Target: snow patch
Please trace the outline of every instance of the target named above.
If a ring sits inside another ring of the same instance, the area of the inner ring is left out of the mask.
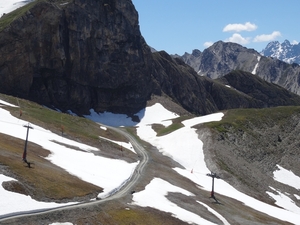
[[[255,66],[252,72],[252,74],[256,74],[259,63],[259,62],[261,58],[261,56],[257,56],[257,61],[258,61]]]
[[[3,182],[12,181],[16,181],[16,179],[0,174],[0,194],[1,198],[0,205],[0,215],[3,215],[8,214],[14,212],[18,212],[34,210],[39,209],[45,209],[64,206],[66,205],[75,204],[75,202],[71,203],[64,203],[60,204],[51,202],[40,202],[33,199],[29,196],[5,190],[2,185]]]
[[[13,107],[19,107],[15,105],[14,105],[2,100],[0,100],[0,104]],[[1,106],[0,105],[0,107],[1,107]]]
[[[130,142],[126,143],[127,142],[116,141],[103,137],[100,136],[98,137],[104,140],[106,140],[110,142],[114,143],[120,146],[120,149],[122,152],[123,148],[125,148],[135,153],[136,153],[131,143]]]
[[[206,208],[207,208],[207,210],[214,214],[214,215],[222,221],[224,225],[230,225],[230,224],[223,216],[213,209],[207,205],[199,201],[197,201],[198,203],[202,205]]]
[[[273,172],[274,180],[278,181],[279,182],[295,188],[296,189],[300,190],[300,177],[294,174],[292,171],[288,170],[287,170],[279,165],[276,166],[280,169]]]
[[[296,205],[294,201],[285,194],[282,193],[276,190],[277,194],[275,194],[271,192],[265,192],[269,195],[275,200],[275,204],[291,212],[293,212],[299,215],[300,213],[300,208]]]
[[[205,224],[209,225],[213,223],[202,218],[200,216],[190,212],[180,207],[176,204],[168,200],[166,197],[170,192],[176,193],[180,193],[187,196],[195,196],[190,192],[186,190],[175,186],[159,178],[155,178],[146,186],[144,191],[138,192],[133,194],[133,204],[138,205],[142,207],[150,207],[166,212],[171,213],[174,217],[186,222],[190,223],[201,224]]]

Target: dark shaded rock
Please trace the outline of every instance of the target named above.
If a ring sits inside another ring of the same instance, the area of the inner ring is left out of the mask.
[[[199,114],[206,114],[217,111],[218,109],[213,100],[210,94],[206,91],[205,84],[202,80],[202,78],[198,76],[192,68],[186,65],[183,61],[179,59],[173,58],[164,51],[153,53],[153,75],[161,89],[161,91],[165,93],[173,99],[177,103],[183,106],[187,110],[194,113]],[[212,80],[209,82],[213,82]]]
[[[243,71],[234,71],[228,74],[218,79],[218,80],[227,85],[247,95],[252,98],[263,102],[263,107],[269,107],[293,105],[300,105],[300,100],[299,96],[289,91],[284,88],[272,83],[270,83],[251,73]]]
[[[31,99],[41,103],[59,108],[63,110],[71,109],[77,112],[87,112],[91,107],[98,111],[133,112],[145,106],[145,102],[150,97],[152,90],[152,81],[149,67],[150,51],[140,33],[138,22],[138,15],[130,0],[116,0],[112,1],[98,0],[76,0],[66,4],[61,4],[42,1],[35,5],[0,33],[0,75],[1,81],[0,88],[1,92]]]

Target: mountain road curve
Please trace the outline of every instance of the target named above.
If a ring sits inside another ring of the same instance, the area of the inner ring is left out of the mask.
[[[54,212],[59,211],[74,209],[86,206],[89,206],[99,204],[119,198],[120,198],[132,192],[134,186],[138,181],[145,167],[149,160],[149,157],[147,152],[141,144],[130,134],[121,128],[106,126],[108,129],[112,129],[125,137],[132,145],[134,149],[138,155],[140,160],[138,165],[136,167],[130,178],[127,179],[122,186],[117,188],[113,191],[106,198],[83,202],[78,203],[60,207],[39,209],[27,211],[17,212],[12,213],[3,215],[0,215],[0,223],[4,221],[8,221],[12,219],[23,218],[28,216],[32,216],[45,214]],[[102,127],[106,125],[101,124]]]

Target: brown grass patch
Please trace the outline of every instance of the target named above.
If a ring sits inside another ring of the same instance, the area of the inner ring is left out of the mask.
[[[103,190],[101,188],[83,181],[76,177],[69,174],[69,173],[46,160],[45,158],[50,152],[35,144],[28,142],[27,151],[28,152],[27,157],[28,161],[33,162],[32,168],[28,168],[26,164],[22,161],[22,157],[24,146],[24,141],[13,137],[2,134],[0,134],[0,164],[7,166],[12,174],[8,174],[16,179],[21,183],[13,182],[5,185],[11,191],[20,192],[25,194],[29,194],[34,198],[38,200],[65,201],[69,199],[84,197],[90,195],[95,195]],[[24,134],[25,136],[25,129]]]

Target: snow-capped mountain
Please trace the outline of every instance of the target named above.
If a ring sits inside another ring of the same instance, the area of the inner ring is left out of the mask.
[[[291,44],[288,40],[286,40],[282,43],[280,43],[277,41],[270,42],[266,47],[266,48],[262,50],[261,54],[265,56],[276,58],[283,61],[291,64],[292,63],[296,63],[300,64],[300,43]]]

